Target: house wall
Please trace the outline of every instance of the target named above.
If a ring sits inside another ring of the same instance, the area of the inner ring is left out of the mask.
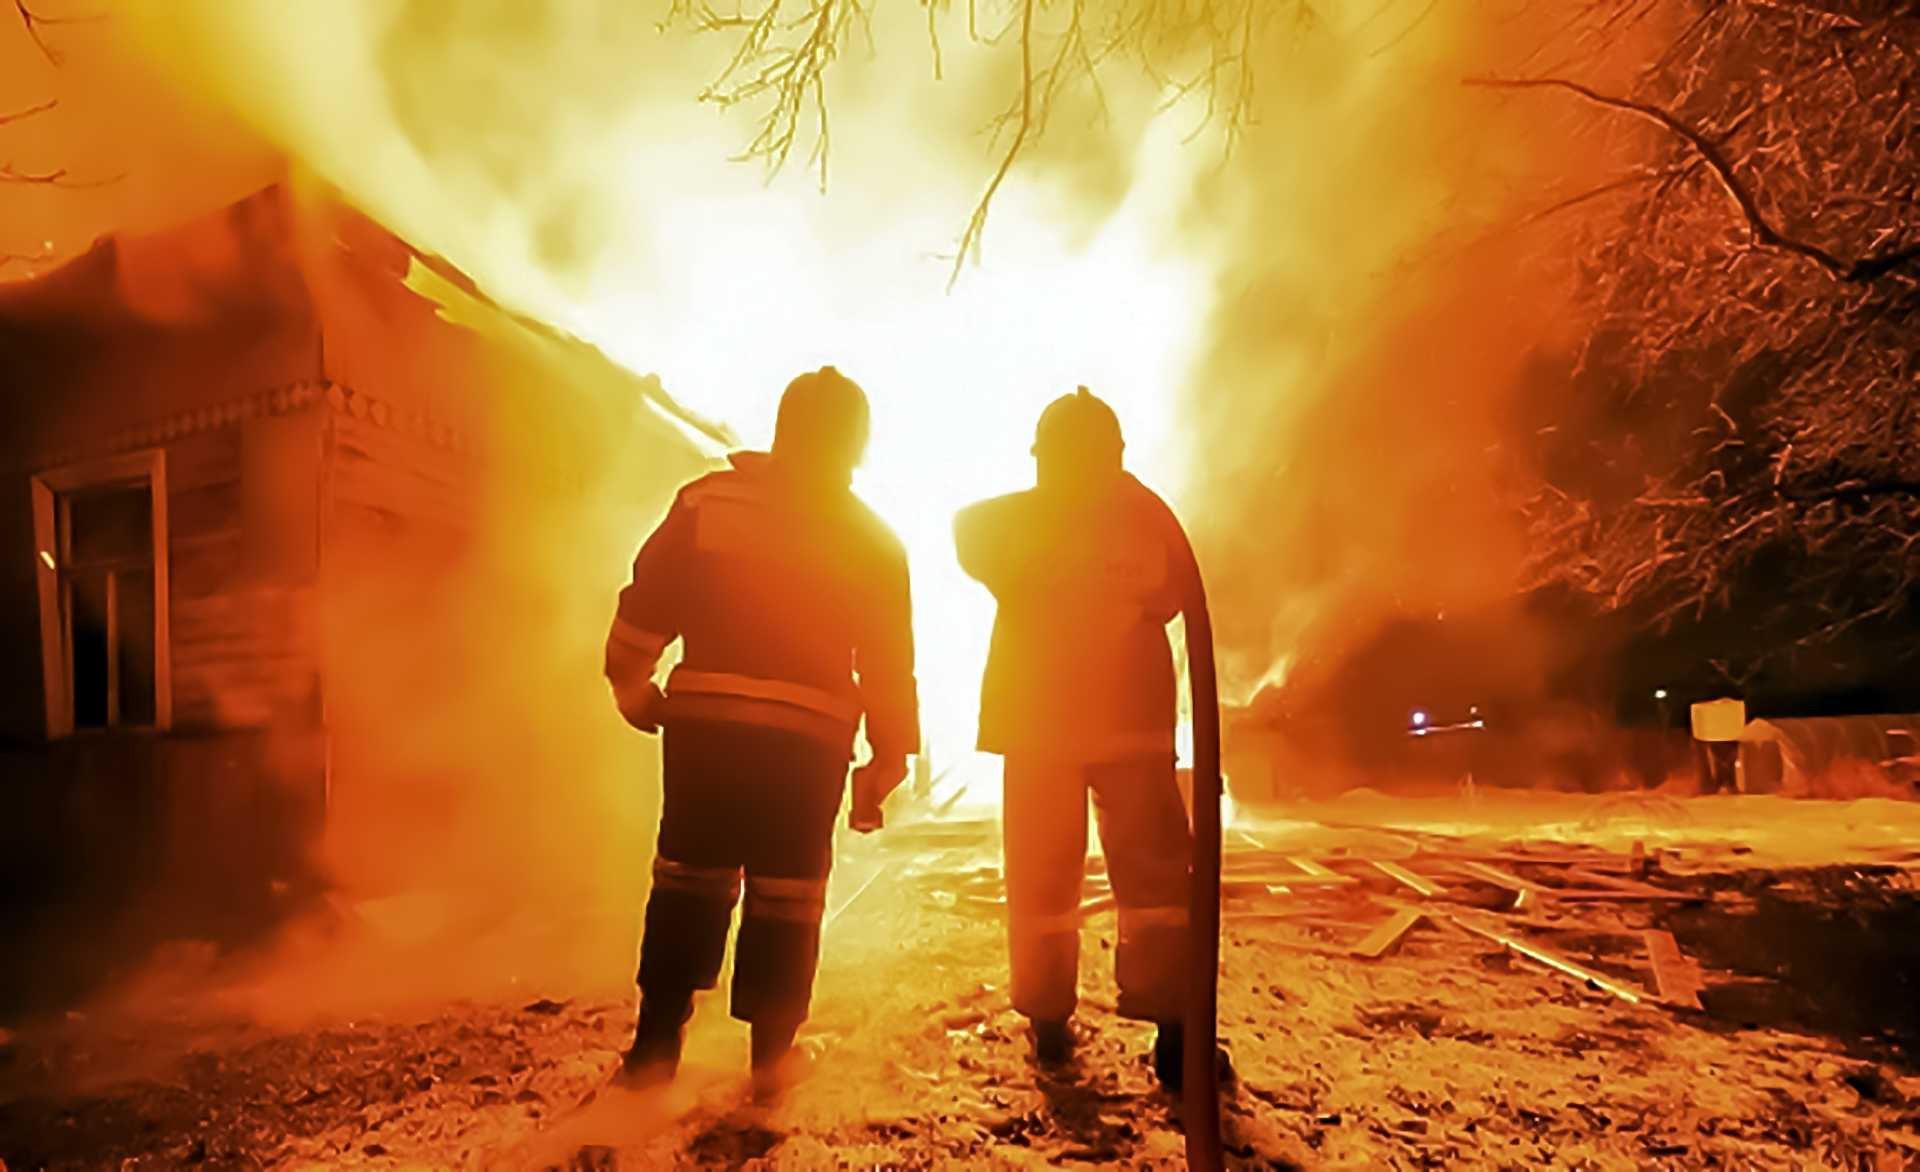
[[[46,740],[37,597],[18,575],[7,575],[5,612],[9,635],[7,704],[12,735],[0,746],[0,917],[7,939],[30,942],[38,961],[0,978],[0,1009],[38,1006],[112,973],[112,964],[171,934],[231,940],[265,928],[302,887],[307,853],[323,818],[328,755],[320,714],[317,621],[321,446],[328,412],[319,391],[287,387],[103,435],[92,445],[29,457],[12,452],[5,473],[23,498],[29,472],[103,453],[159,449],[164,455],[167,497],[172,725],[166,732],[135,730]],[[0,536],[15,563],[32,563],[33,531],[24,509],[10,508]]]
[[[310,860],[346,888],[417,884],[438,862],[520,886],[529,872],[574,876],[612,849],[628,861],[636,783],[649,777],[658,750],[617,721],[598,670],[608,615],[637,543],[705,457],[655,411],[660,388],[569,338],[515,318],[463,286],[423,296],[402,283],[418,258],[351,212],[302,218],[286,230],[288,255],[244,238],[275,222],[266,199],[247,214],[226,217],[188,263],[168,248],[145,249],[131,294],[111,248],[23,297],[0,288],[0,627],[17,653],[0,656],[0,883],[0,927],[24,907],[52,934],[184,898],[179,924],[234,908],[272,910],[277,883],[298,885]],[[46,742],[28,475],[65,460],[160,448],[168,474],[172,730]]]
[[[288,210],[284,198],[270,190],[211,217],[157,237],[111,240],[42,279],[0,288],[0,551],[0,624],[10,646],[35,650],[39,644],[29,477],[36,472],[103,455],[161,448],[168,452],[174,552],[188,579],[173,590],[189,604],[174,615],[178,641],[189,662],[185,679],[176,680],[180,727],[200,729],[257,724],[258,713],[217,711],[214,695],[240,695],[231,636],[245,614],[277,627],[266,607],[236,606],[209,582],[249,561],[242,544],[242,463],[252,437],[276,430],[256,421],[294,414],[297,388],[315,383],[321,364],[321,329],[285,239]],[[45,739],[45,706],[38,654],[14,654],[0,664],[0,743],[33,743]],[[259,543],[280,522],[256,510],[250,538]]]
[[[312,726],[319,721],[319,678],[316,622],[321,454],[326,413],[317,388],[304,387],[293,393],[305,399],[286,414],[259,413],[167,444],[171,570],[174,726],[181,731]]]
[[[318,719],[315,625],[322,400],[314,383],[320,356],[318,324],[290,274],[290,257],[262,245],[273,202],[261,199],[190,229],[180,239],[108,243],[45,279],[0,289],[0,646],[0,935],[36,958],[0,977],[0,1011],[42,997],[73,998],[157,933],[222,939],[265,924],[297,883],[324,795],[327,754]],[[109,456],[162,451],[167,485],[172,725],[165,733],[136,730],[47,740],[31,484],[36,473]]]

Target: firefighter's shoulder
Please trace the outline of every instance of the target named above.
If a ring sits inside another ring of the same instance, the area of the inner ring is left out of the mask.
[[[1177,537],[1184,541],[1184,527],[1169,503],[1156,492],[1129,473],[1126,477],[1128,502],[1133,516],[1150,530],[1170,538]]]
[[[696,508],[703,504],[718,500],[749,500],[758,495],[753,484],[735,468],[728,467],[711,471],[682,486],[675,498],[674,507]]]
[[[884,560],[904,563],[907,556],[904,544],[892,527],[862,499],[853,495],[849,517],[854,532],[867,546],[873,555]]]
[[[1028,489],[981,500],[961,509],[955,516],[955,532],[963,534],[969,531],[995,530],[1005,525],[1018,523],[1032,509],[1037,498],[1034,490]]]

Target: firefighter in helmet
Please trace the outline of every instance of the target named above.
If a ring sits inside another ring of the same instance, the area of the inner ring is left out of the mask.
[[[793,1039],[809,1010],[835,826],[862,717],[872,756],[854,777],[861,790],[883,797],[900,783],[919,740],[907,563],[902,544],[849,488],[867,440],[869,408],[862,388],[830,366],[794,379],[781,399],[771,452],[736,452],[729,466],[685,486],[636,557],[631,583],[622,590],[606,648],[606,671],[623,717],[642,731],[664,731],[662,812],[639,966],[640,1005],[635,1037],[623,1065],[623,1080],[644,1085],[673,1077],[695,992],[715,986],[735,904],[745,894],[730,994],[732,1016],[750,1023],[755,1092],[771,1096],[793,1072]],[[663,693],[653,683],[661,654],[677,638],[685,650]]]
[[[1166,503],[1123,469],[1121,428],[1112,408],[1083,387],[1046,407],[1035,431],[1036,487],[969,506],[955,520],[961,567],[991,590],[998,608],[982,690],[979,749],[1004,756],[1004,862],[1008,896],[1013,1004],[1030,1022],[1036,1059],[1047,1066],[1068,1060],[1074,1043],[1069,1020],[1076,1006],[1081,898],[1090,793],[1118,911],[1117,980],[1121,1015],[1158,1024],[1153,1066],[1164,1086],[1180,1085],[1190,848],[1188,820],[1176,779],[1176,686],[1167,626],[1191,596],[1199,573],[1183,530]]]

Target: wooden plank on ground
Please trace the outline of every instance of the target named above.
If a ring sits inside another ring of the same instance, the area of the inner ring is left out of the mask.
[[[1567,875],[1571,879],[1599,887],[1653,900],[1693,900],[1700,898],[1691,894],[1597,871],[1576,867],[1568,870]]]
[[[1302,856],[1289,856],[1288,861],[1305,875],[1323,878],[1333,877],[1336,873],[1313,858]]]
[[[1706,986],[1697,964],[1684,954],[1669,931],[1649,929],[1642,933],[1658,992],[1663,1001],[1695,1009],[1703,1009],[1698,994]]]
[[[1370,959],[1378,959],[1396,947],[1412,929],[1425,919],[1425,913],[1416,909],[1406,909],[1397,913],[1378,926],[1351,949],[1354,955]]]
[[[1437,896],[1445,891],[1444,887],[1409,870],[1393,862],[1382,860],[1368,860],[1369,865],[1382,874],[1387,876],[1425,897]]]
[[[1229,873],[1222,879],[1226,884],[1257,885],[1278,885],[1294,887],[1335,888],[1351,885],[1357,882],[1353,877],[1335,874],[1323,877],[1301,873],[1289,874],[1278,874],[1267,872]]]
[[[1607,852],[1592,851],[1588,852],[1535,853],[1509,850],[1476,852],[1434,852],[1431,856],[1435,861],[1449,862],[1461,859],[1500,864],[1520,863],[1553,866],[1582,866],[1596,869],[1626,871],[1631,864],[1627,858]]]
[[[1478,924],[1465,917],[1449,914],[1447,920],[1464,930],[1500,945],[1507,950],[1525,957],[1632,1004],[1640,1004],[1648,999],[1644,993],[1557,955],[1508,932]]]
[[[1544,890],[1543,886],[1487,864],[1469,860],[1460,860],[1452,863],[1453,868],[1459,872],[1517,893],[1523,893]]]
[[[1541,893],[1558,901],[1581,902],[1611,902],[1624,903],[1643,902],[1698,903],[1706,902],[1707,896],[1686,893],[1649,889],[1642,891],[1633,891],[1614,888],[1542,888]]]

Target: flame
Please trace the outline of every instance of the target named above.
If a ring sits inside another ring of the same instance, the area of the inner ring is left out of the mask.
[[[825,193],[799,163],[772,178],[729,157],[752,136],[751,112],[692,101],[727,66],[728,42],[657,28],[649,5],[355,0],[312,6],[235,0],[147,0],[126,15],[153,66],[240,115],[302,168],[418,248],[449,260],[498,303],[586,340],[757,447],[768,440],[778,391],[795,373],[832,362],[873,396],[875,442],[856,485],[901,534],[912,556],[924,712],[933,756],[965,774],[992,604],[954,565],[948,526],[958,505],[1031,483],[1030,433],[1042,404],[1084,382],[1115,404],[1127,432],[1129,464],[1189,520],[1209,575],[1229,699],[1311,675],[1329,631],[1348,644],[1394,609],[1429,614],[1506,587],[1514,542],[1492,503],[1501,407],[1542,343],[1578,331],[1560,287],[1526,268],[1540,240],[1498,230],[1559,197],[1617,159],[1571,131],[1457,84],[1463,75],[1524,68],[1552,14],[1530,5],[1317,5],[1308,25],[1281,20],[1257,51],[1265,117],[1224,161],[1215,137],[1191,142],[1206,96],[1173,101],[1145,69],[1104,74],[1106,120],[1059,112],[992,203],[982,261],[947,292],[953,244],[994,161],[981,129],[1003,110],[1012,78],[1004,45],[947,37],[939,84],[929,82],[925,5],[874,5],[866,51],[837,62],[828,94],[834,125]],[[639,757],[602,695],[595,644],[646,517],[608,491],[569,516],[495,499],[501,534],[538,531],[532,592],[558,597],[547,674],[571,681],[515,720],[578,731],[595,700],[593,747],[570,746],[565,769],[602,787],[575,814],[606,837],[641,835],[640,800],[604,796]],[[495,822],[518,834],[527,779],[501,776]],[[367,706],[428,761],[415,713],[398,703]],[[622,460],[666,477],[668,453],[594,451],[594,478]],[[562,394],[634,395],[615,379],[600,387],[511,386],[524,403]],[[522,463],[564,465],[568,453],[525,451]],[[582,840],[554,826],[555,855]],[[518,443],[557,445],[562,428]],[[477,662],[495,651],[475,629]],[[364,639],[369,668],[387,651]]]
[[[589,307],[589,332],[630,365],[660,369],[667,386],[761,442],[768,438],[776,389],[800,370],[831,361],[862,383],[874,399],[874,441],[855,486],[903,538],[912,566],[925,731],[937,761],[969,750],[992,610],[991,598],[959,572],[952,549],[952,515],[969,501],[1031,485],[1031,428],[1045,402],[1085,382],[1113,401],[1129,429],[1132,464],[1147,480],[1177,492],[1179,476],[1167,438],[1209,302],[1206,272],[1196,261],[1156,250],[1154,227],[1165,223],[1192,167],[1169,123],[1140,144],[1138,170],[1156,178],[1140,184],[1088,242],[1067,240],[1037,192],[1016,187],[994,211],[995,247],[989,262],[946,293],[946,267],[913,247],[938,236],[934,223],[899,224],[856,249],[775,214],[715,240],[680,229],[710,212],[695,198],[669,204],[664,235],[683,243],[666,267],[687,277],[659,290],[629,290]],[[733,303],[732,316],[755,322],[750,342],[713,323],[725,320],[738,273],[753,273],[754,304]],[[645,341],[621,334],[616,323],[637,320],[663,324]]]
[[[1085,383],[1114,403],[1127,429],[1132,469],[1179,501],[1176,410],[1211,307],[1211,267],[1177,233],[1180,212],[1213,156],[1182,143],[1198,112],[1189,101],[1111,145],[1110,164],[1139,178],[1095,216],[1057,182],[1018,170],[992,204],[988,251],[949,294],[950,248],[978,176],[948,149],[899,150],[925,133],[911,104],[843,99],[861,128],[836,138],[832,185],[824,195],[797,169],[767,183],[759,171],[728,159],[743,122],[709,122],[689,99],[720,63],[689,40],[630,64],[594,36],[593,22],[488,14],[467,21],[451,47],[414,39],[442,33],[378,4],[346,4],[304,11],[213,3],[174,7],[146,30],[162,57],[206,65],[202,78],[306,166],[418,246],[447,256],[497,299],[572,332],[635,371],[659,373],[669,393],[758,446],[768,441],[778,392],[795,373],[831,362],[863,384],[874,401],[874,443],[855,485],[904,539],[913,566],[926,736],[937,761],[970,752],[992,602],[959,572],[951,548],[951,516],[968,501],[1031,485],[1031,426],[1048,400]],[[473,121],[502,113],[472,86],[498,67],[497,87],[522,79],[515,58],[567,67],[539,79],[540,142]],[[877,16],[877,85],[906,73],[923,84],[924,20],[892,24]],[[618,102],[607,87],[657,90],[678,79],[677,101]],[[949,47],[944,64],[951,77],[967,69],[967,46]],[[495,158],[495,137],[525,147],[526,157]]]

